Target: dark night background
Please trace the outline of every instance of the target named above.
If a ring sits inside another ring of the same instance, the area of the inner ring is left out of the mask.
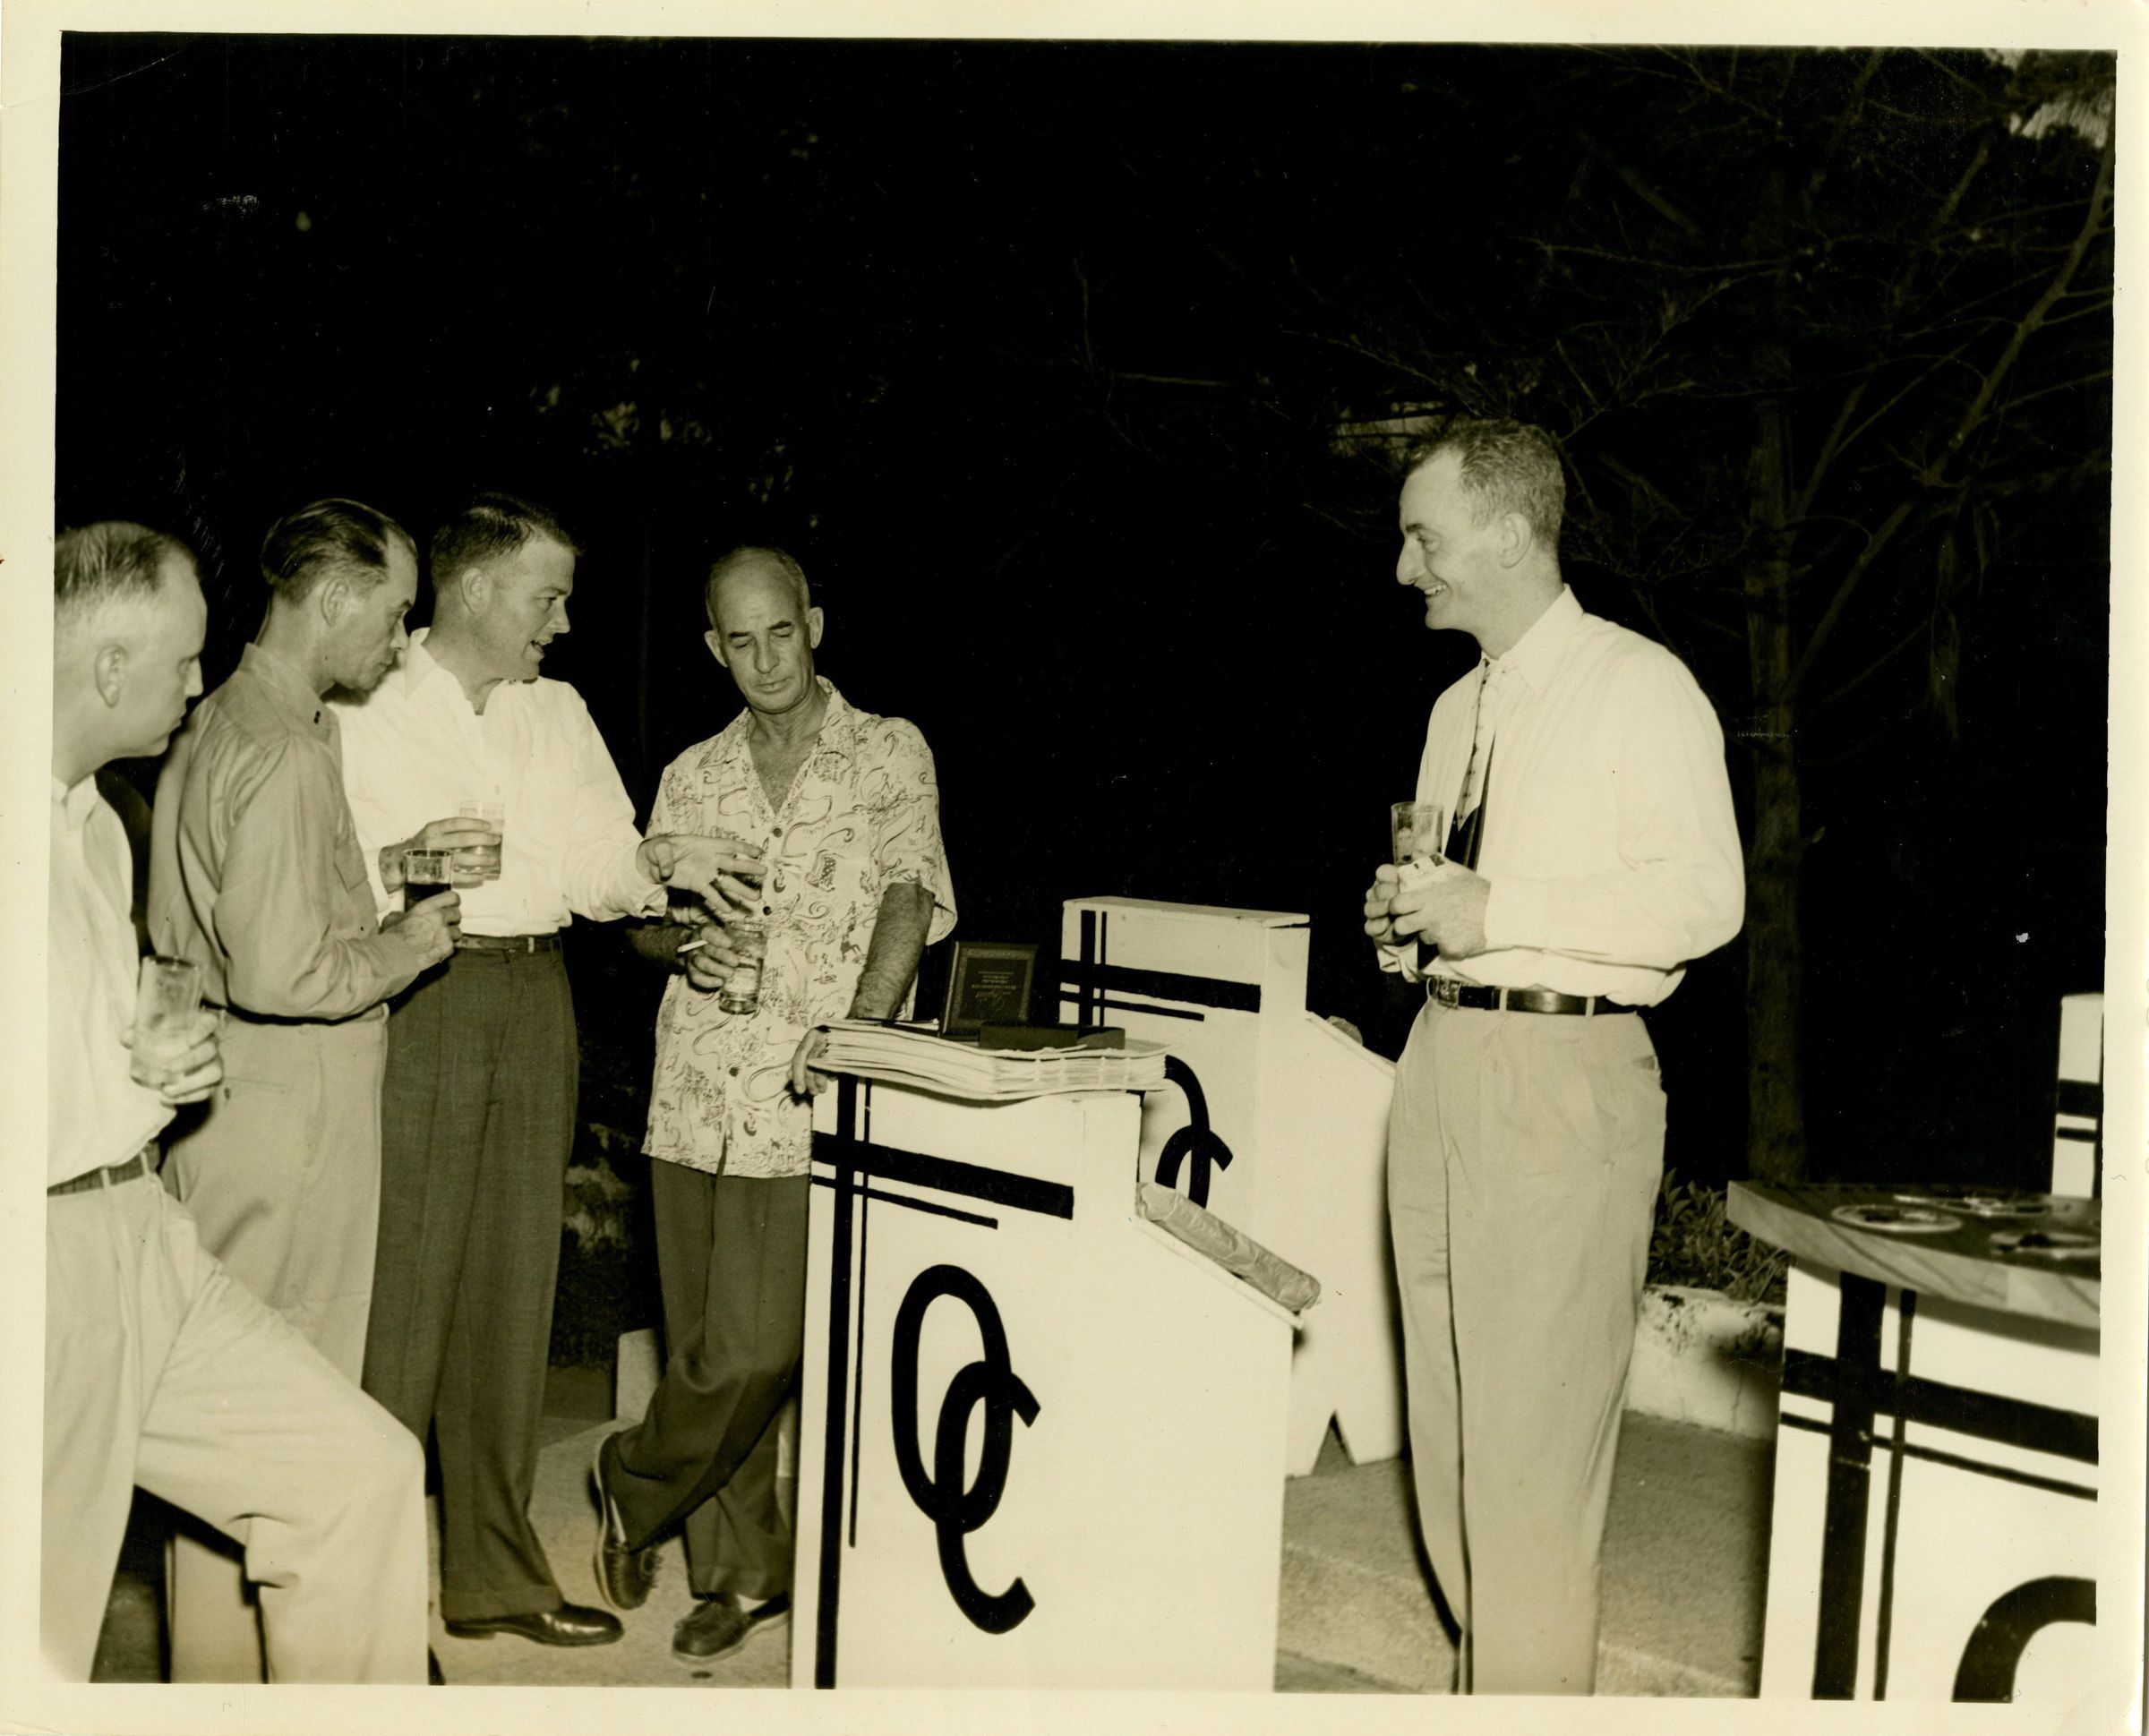
[[[60,144],[59,521],[129,516],[178,530],[201,549],[213,614],[206,680],[224,677],[261,615],[253,553],[271,518],[319,494],[355,495],[426,534],[460,493],[505,486],[553,504],[585,544],[569,637],[546,663],[586,695],[639,806],[670,757],[723,725],[738,701],[700,645],[699,572],[734,542],[778,540],[801,556],[828,615],[820,667],[859,705],[913,718],[936,751],[963,936],[1056,944],[1061,899],[1103,893],[1311,912],[1314,1010],[1348,1015],[1392,1056],[1413,1004],[1374,971],[1357,928],[1389,800],[1408,794],[1432,698],[1476,656],[1394,586],[1393,478],[1335,441],[1337,424],[1387,407],[1337,335],[1408,274],[1419,295],[1490,296],[1515,237],[1571,206],[1575,169],[1547,115],[1551,85],[1597,75],[1574,51],[1455,47],[71,36]],[[1804,740],[1804,1078],[1813,1174],[2043,1180],[2059,997],[2102,979],[2108,478],[2012,500],[1994,564],[1956,610],[1955,734],[1936,725],[1916,680],[1866,681]],[[1734,943],[1652,1018],[1674,1105],[1670,1163],[1719,1181],[1744,1169],[1743,955]],[[596,1081],[646,1072],[653,992],[613,931],[580,933],[574,968]],[[1697,629],[1674,641],[1717,701],[1742,793],[1743,648]],[[1587,607],[1651,631],[1630,586],[1570,543],[1567,572]]]

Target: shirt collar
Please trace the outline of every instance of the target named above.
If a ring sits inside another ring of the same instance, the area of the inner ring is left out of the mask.
[[[1580,628],[1585,615],[1571,587],[1565,586],[1514,646],[1502,658],[1487,660],[1499,669],[1518,674],[1533,692],[1540,692],[1548,687],[1564,651]]]
[[[834,752],[847,759],[854,757],[857,714],[826,677],[817,675],[817,683],[826,700],[826,708],[812,752]],[[723,752],[747,752],[748,734],[752,726],[754,714],[750,706],[743,706],[720,735],[724,744]]]
[[[242,649],[239,669],[250,676],[300,723],[325,739],[334,729],[325,702],[292,664],[257,643],[250,643]]]
[[[96,784],[96,774],[92,772],[71,786],[63,784],[56,777],[52,778],[53,804],[60,816],[71,828],[81,829],[100,796]]]

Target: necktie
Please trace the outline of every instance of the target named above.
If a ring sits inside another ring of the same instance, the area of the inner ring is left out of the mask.
[[[1500,688],[1506,667],[1487,659],[1481,661],[1479,683],[1475,707],[1472,748],[1456,810],[1448,854],[1450,859],[1475,869],[1484,831],[1484,816]]]

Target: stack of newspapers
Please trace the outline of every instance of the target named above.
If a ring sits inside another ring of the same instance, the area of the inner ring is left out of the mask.
[[[945,1039],[932,1030],[864,1021],[838,1021],[831,1022],[826,1049],[815,1065],[822,1070],[888,1081],[948,1096],[980,1101],[1013,1100],[1055,1093],[1145,1090],[1164,1084],[1164,1045],[1129,1039],[1117,1048],[989,1049]]]

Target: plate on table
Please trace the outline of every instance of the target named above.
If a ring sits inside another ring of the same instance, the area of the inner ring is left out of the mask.
[[[2043,1217],[2050,1210],[2050,1201],[2042,1196],[2006,1190],[1987,1190],[1948,1184],[1896,1192],[1893,1197],[1899,1202],[1951,1211],[1958,1211],[1987,1220],[2018,1220]]]
[[[1833,1209],[1832,1219],[1854,1227],[1898,1235],[1940,1234],[1961,1227],[1960,1218],[1925,1205],[1878,1202],[1845,1204]]]

